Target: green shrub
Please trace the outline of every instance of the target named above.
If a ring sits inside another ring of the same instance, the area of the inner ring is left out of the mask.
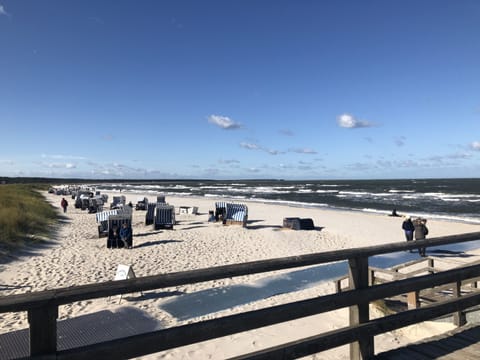
[[[39,237],[48,235],[52,230],[52,226],[58,215],[56,211],[45,199],[39,192],[40,188],[36,185],[15,184],[0,185],[0,247],[8,249],[16,248],[24,245]]]

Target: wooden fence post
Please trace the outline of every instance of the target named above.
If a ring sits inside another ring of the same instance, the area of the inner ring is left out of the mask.
[[[349,275],[350,289],[361,289],[368,288],[369,284],[369,280],[368,257],[349,258]],[[364,336],[356,342],[350,344],[350,360],[358,360],[371,358],[374,354],[374,345],[373,336]],[[369,302],[359,302],[359,304],[349,307],[349,312],[350,326],[365,323],[369,321]]]
[[[455,326],[462,326],[466,324],[466,316],[464,312],[460,310],[461,311],[454,312],[453,315],[453,322]],[[458,299],[461,295],[461,281],[457,281],[457,282],[453,284],[453,296]]]
[[[420,304],[419,291],[414,291],[407,294],[407,306],[408,310],[412,309],[416,309],[420,307]]]
[[[28,319],[30,326],[30,356],[47,355],[55,355],[57,348],[57,329],[58,305],[51,305],[45,307],[33,308],[28,311]]]

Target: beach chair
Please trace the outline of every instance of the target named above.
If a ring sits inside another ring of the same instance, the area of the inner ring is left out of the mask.
[[[113,196],[112,202],[110,205],[110,209],[115,209],[119,208],[124,207],[124,206],[126,202],[126,197],[122,195],[123,196]]]
[[[154,224],[156,203],[149,203],[147,206],[147,208],[145,220],[145,225],[149,225]]]
[[[102,237],[108,236],[108,229],[109,231],[108,224],[109,216],[114,215],[118,215],[119,211],[118,209],[104,211],[96,213],[96,220],[98,224],[98,232],[99,238]]]
[[[227,204],[226,202],[216,202],[215,205],[215,220],[218,221],[222,221],[226,218],[226,214]]]
[[[111,215],[108,219],[108,231],[107,248],[123,248],[125,245],[119,236],[119,231],[125,222],[130,229],[130,236],[127,240],[127,246],[132,248],[133,244],[133,240],[132,223],[132,218],[124,215]],[[116,235],[114,234],[116,229]]]
[[[241,225],[245,228],[247,223],[248,217],[248,207],[244,204],[239,204],[227,203],[226,208],[226,216],[224,222],[225,225],[233,225],[231,224]]]
[[[137,201],[137,204],[135,206],[135,210],[147,210],[148,204],[148,198],[144,197],[143,198],[139,198]]]
[[[158,195],[157,198],[157,203],[164,203],[165,205],[165,195]]]
[[[88,211],[90,213],[95,213],[103,211],[103,203],[104,205],[103,198],[100,196],[96,196],[92,198],[89,198],[89,202]]]
[[[160,229],[173,229],[175,222],[175,210],[174,206],[166,204],[158,203],[157,202],[156,207],[154,225],[155,230]]]
[[[288,229],[297,230],[313,230],[315,229],[313,221],[311,218],[306,218],[290,217],[288,218],[284,218],[283,221],[283,227]]]

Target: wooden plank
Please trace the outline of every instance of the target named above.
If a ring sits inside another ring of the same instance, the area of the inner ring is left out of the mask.
[[[369,286],[369,275],[368,258],[354,258],[349,260],[349,284],[352,289],[367,289]],[[367,359],[372,357],[374,353],[373,336],[361,336],[358,340],[350,344],[350,359],[353,360]],[[365,323],[369,321],[369,302],[359,302],[351,307],[350,305],[349,312],[350,326]]]

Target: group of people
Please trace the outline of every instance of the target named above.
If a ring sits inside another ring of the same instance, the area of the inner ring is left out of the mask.
[[[119,240],[123,242],[123,247],[127,249],[131,249],[132,247],[130,241],[129,242],[132,232],[131,234],[131,229],[128,225],[127,223],[123,223],[119,230],[117,226],[113,226],[111,230],[112,234],[111,239],[117,242],[117,248],[118,246],[118,242]]]
[[[402,228],[404,231],[407,242],[413,240],[415,236],[415,240],[421,240],[425,239],[428,234],[428,229],[426,225],[427,220],[422,218],[418,218],[412,221],[411,217],[407,215],[405,219],[402,224]],[[420,256],[425,257],[426,255],[426,247],[420,247],[419,252]],[[411,249],[410,252],[414,252]]]

